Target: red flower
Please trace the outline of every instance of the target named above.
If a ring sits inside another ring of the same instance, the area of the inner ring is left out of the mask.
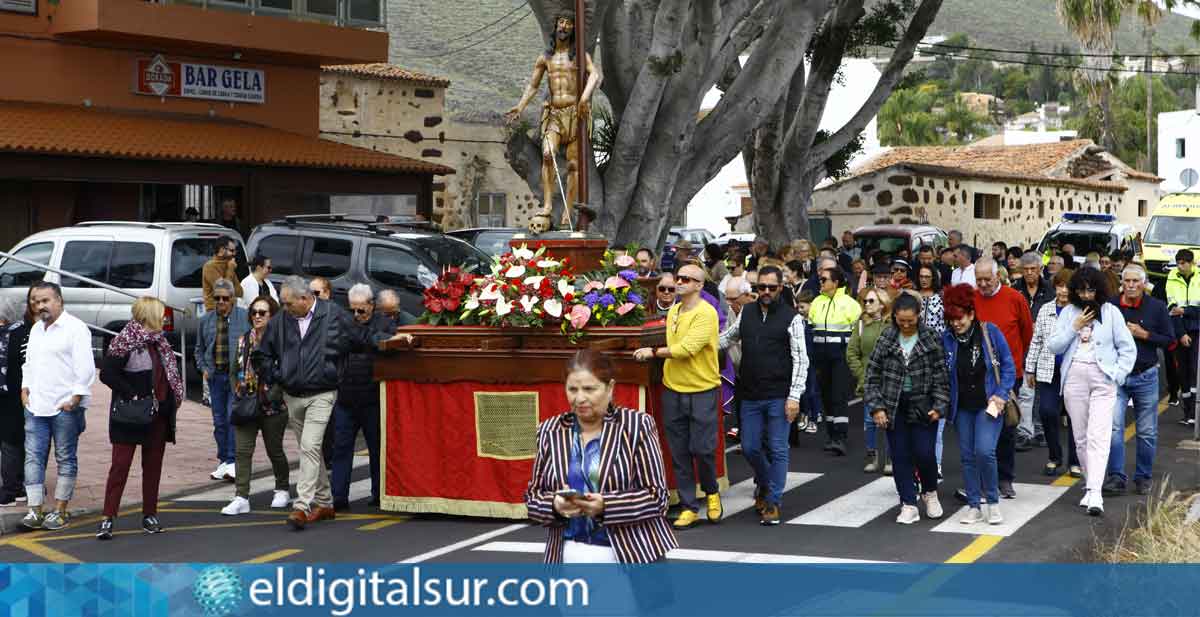
[[[569,302],[573,302],[574,298],[574,294],[569,293],[564,296],[564,301]]]
[[[434,297],[426,297],[423,303],[427,310],[433,313],[441,313],[444,309],[443,304],[441,299]]]

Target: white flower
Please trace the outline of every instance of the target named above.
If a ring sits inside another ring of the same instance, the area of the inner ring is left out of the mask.
[[[497,316],[502,316],[506,315],[511,312],[513,308],[513,304],[508,302],[504,298],[500,297],[497,301],[495,309]]]
[[[464,306],[466,310],[473,310],[477,309],[480,305],[480,299],[479,295],[475,294],[471,294],[467,299]]]
[[[525,273],[527,269],[523,266],[519,265],[515,265],[510,267],[505,274],[506,277],[512,279],[521,278]]]
[[[542,282],[545,278],[544,276],[532,276],[524,279],[523,284],[527,286],[536,287],[540,286]]]
[[[563,306],[561,302],[552,298],[544,301],[543,306],[547,314],[559,319],[562,316]]]
[[[535,258],[535,253],[527,248],[524,244],[521,247],[513,250],[512,252],[513,256],[519,259],[525,260],[529,260]]]
[[[558,290],[560,294],[564,297],[569,294],[573,294],[575,290],[574,286],[570,283],[563,279],[558,280]]]
[[[479,300],[490,301],[499,299],[503,296],[499,291],[495,283],[489,283],[482,291],[479,296]]]
[[[527,295],[522,297],[519,301],[525,313],[530,313],[538,301],[539,298]]]
[[[540,268],[545,269],[552,269],[557,268],[561,266],[560,262],[550,259],[544,259],[538,261],[536,265]]]

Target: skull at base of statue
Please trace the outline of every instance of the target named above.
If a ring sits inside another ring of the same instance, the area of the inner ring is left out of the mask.
[[[549,215],[542,213],[540,213],[533,216],[530,220],[528,227],[529,231],[535,235],[539,235],[550,230],[551,224],[551,219]]]

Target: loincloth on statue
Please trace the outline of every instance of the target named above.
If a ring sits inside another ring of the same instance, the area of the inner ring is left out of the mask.
[[[559,135],[559,145],[570,144],[574,142],[577,134],[578,122],[582,119],[586,124],[585,128],[590,136],[591,128],[591,118],[590,114],[582,118],[578,115],[576,105],[558,108],[544,103],[540,127],[543,138],[551,132]]]

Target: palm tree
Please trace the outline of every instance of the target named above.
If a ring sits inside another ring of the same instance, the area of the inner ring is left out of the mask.
[[[1113,137],[1110,103],[1111,93],[1111,82],[1106,77],[1112,66],[1111,56],[1114,46],[1114,34],[1120,24],[1123,14],[1136,0],[1056,0],[1057,17],[1072,33],[1080,43],[1083,52],[1089,55],[1084,58],[1082,73],[1090,88],[1092,103],[1098,103],[1101,115],[1101,145],[1111,151],[1115,149]]]
[[[1146,150],[1143,171],[1151,171],[1155,168],[1154,161],[1155,156],[1153,124],[1153,75],[1151,71],[1153,67],[1152,58],[1154,51],[1153,38],[1155,27],[1163,15],[1163,11],[1154,0],[1138,0],[1136,8],[1136,12],[1143,26],[1143,35],[1146,42],[1145,75],[1147,81],[1146,94]]]

